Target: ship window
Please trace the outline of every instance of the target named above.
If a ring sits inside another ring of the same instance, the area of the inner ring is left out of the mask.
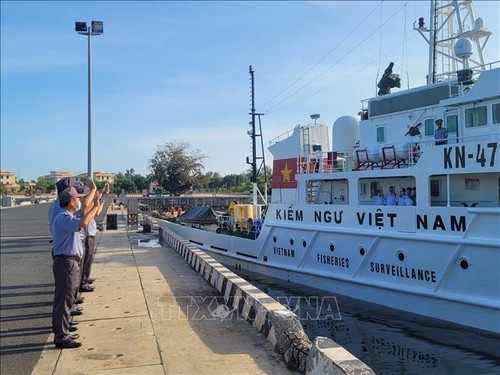
[[[493,124],[499,124],[500,122],[500,104],[493,104],[492,109],[492,120]]]
[[[435,124],[434,118],[429,118],[424,121],[425,129],[425,135],[428,136],[433,136],[435,131],[435,127],[434,122]]]
[[[467,128],[485,125],[487,124],[487,108],[486,106],[482,106],[480,107],[476,107],[470,108],[465,110],[465,127]]]
[[[438,180],[430,180],[430,185],[431,197],[439,197],[440,193],[440,181]]]
[[[377,142],[381,142],[379,143],[385,142],[385,127],[383,126],[379,126],[381,127],[377,127]]]
[[[458,116],[455,114],[454,114],[446,117],[446,126],[448,133],[457,133],[458,121]]]

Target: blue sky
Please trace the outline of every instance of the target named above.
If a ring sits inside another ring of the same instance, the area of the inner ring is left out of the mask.
[[[74,174],[87,172],[87,38],[74,32],[74,21],[104,21],[104,34],[93,38],[93,171],[118,172],[133,168],[138,173],[149,174],[149,160],[163,142],[185,141],[205,155],[205,172],[214,171],[224,175],[246,171],[245,158],[251,155],[249,128],[250,87],[248,68],[251,64],[255,72],[257,111],[266,114],[262,117],[265,146],[272,139],[300,124],[311,123],[310,114],[320,113],[320,122],[332,125],[337,117],[359,113],[361,100],[374,95],[376,80],[391,61],[395,63],[394,72],[402,75],[403,87],[424,85],[427,72],[427,44],[411,26],[421,16],[429,19],[428,1],[308,1],[277,2],[183,1],[109,1],[53,2],[1,1],[1,168],[15,172],[19,179],[31,180],[55,170],[67,170]],[[475,9],[493,35],[489,40],[486,57],[489,61],[500,60],[499,33],[500,1],[475,1]]]

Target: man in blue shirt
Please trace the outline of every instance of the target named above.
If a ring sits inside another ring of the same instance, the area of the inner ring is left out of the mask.
[[[434,137],[436,141],[434,145],[440,145],[447,144],[448,133],[446,128],[442,127],[443,123],[443,119],[437,119],[435,122],[437,127],[435,131]]]
[[[59,194],[58,198],[61,210],[54,218],[51,224],[51,230],[53,237],[54,245],[53,256],[54,254],[53,271],[55,283],[54,301],[53,306],[54,328],[55,337],[54,342],[57,348],[75,348],[81,346],[81,343],[74,341],[69,334],[69,329],[71,314],[71,309],[75,300],[75,296],[80,283],[80,261],[84,254],[84,249],[80,234],[80,230],[93,220],[97,212],[101,196],[99,192],[93,191],[94,198],[93,207],[89,211],[83,210],[80,216],[76,214],[80,201],[84,194],[79,194],[74,187],[68,187]],[[90,190],[96,190],[95,185],[92,181]]]

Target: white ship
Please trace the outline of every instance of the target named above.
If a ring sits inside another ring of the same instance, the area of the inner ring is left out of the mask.
[[[431,1],[431,21],[428,29],[421,18],[414,28],[430,42],[428,85],[392,93],[381,81],[379,96],[363,101],[360,115],[340,117],[333,125],[331,139],[326,125],[298,126],[273,142],[269,148],[274,157],[272,194],[269,205],[257,204],[259,195],[254,187],[254,205],[237,205],[232,208],[234,215],[220,217],[218,231],[186,223],[166,223],[161,225],[184,237],[220,261],[229,265],[396,309],[493,333],[500,334],[500,105],[500,73],[499,62],[485,64],[482,51],[491,33],[483,27],[482,19],[474,16],[472,1],[451,1],[440,7],[438,1]],[[434,140],[435,121],[442,118],[449,134],[445,142]],[[407,187],[412,187],[410,197],[398,197],[396,206],[387,194],[393,188],[397,194]],[[437,60],[446,58],[450,72],[438,73]],[[382,81],[398,81],[388,68]],[[384,198],[375,198],[379,190],[383,190]]]

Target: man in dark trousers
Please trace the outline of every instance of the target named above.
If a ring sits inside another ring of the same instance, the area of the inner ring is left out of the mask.
[[[87,212],[84,208],[80,216],[75,214],[78,209],[80,201],[84,194],[79,194],[74,186],[67,188],[59,194],[58,199],[62,209],[53,220],[51,227],[54,243],[54,254],[53,271],[55,283],[53,310],[54,321],[55,345],[59,348],[75,348],[81,346],[81,343],[75,341],[70,337],[69,330],[71,314],[71,309],[75,300],[75,296],[80,283],[80,265],[81,259],[84,254],[84,249],[79,230],[84,227],[94,219],[99,206],[100,193],[95,191],[95,184],[90,184],[94,196],[93,207]]]
[[[95,250],[95,236],[97,233],[97,224],[94,218],[86,227],[84,230],[85,237],[84,241],[85,253],[81,269],[81,281],[79,291],[82,292],[92,292],[95,288],[91,285],[95,279],[90,278],[91,269],[94,258]],[[105,187],[101,191],[101,198],[99,201],[99,206],[95,216],[98,216],[102,212],[104,200],[104,195],[107,195],[109,191],[109,185],[106,181]],[[77,191],[82,192],[83,192],[83,187],[81,191],[79,191],[77,186]],[[89,204],[89,209],[91,207]]]

